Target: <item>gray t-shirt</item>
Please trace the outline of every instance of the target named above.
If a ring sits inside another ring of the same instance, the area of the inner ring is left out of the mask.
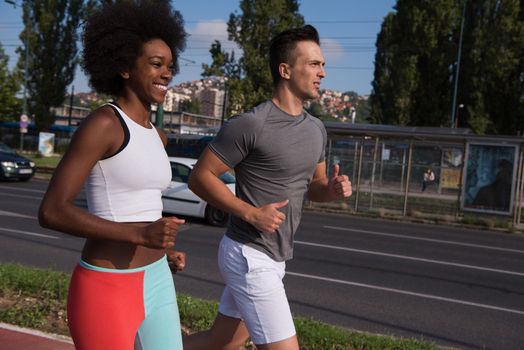
[[[301,116],[293,116],[284,112],[270,100],[259,105],[249,112],[233,117],[226,122],[214,140],[209,144],[209,148],[227,165],[235,170],[236,180],[236,196],[256,207],[289,199],[289,204],[279,210],[286,214],[286,219],[275,233],[265,233],[257,230],[254,226],[232,215],[226,235],[232,239],[250,246],[265,253],[278,262],[293,258],[293,236],[300,222],[304,199],[317,164],[324,161],[324,157],[327,135],[323,122],[304,111]]]

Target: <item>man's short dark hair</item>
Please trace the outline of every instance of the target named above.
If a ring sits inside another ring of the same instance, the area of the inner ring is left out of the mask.
[[[178,59],[180,52],[184,49],[186,34],[183,27],[184,23],[181,14],[170,6],[169,1],[151,0],[129,0],[115,3],[106,3],[91,16],[87,19],[83,35],[83,41],[84,47],[81,65],[89,78],[90,85],[98,92],[115,96],[123,89],[123,80],[120,74],[133,68],[137,59],[142,53],[143,45],[147,42],[154,39],[162,39],[172,51],[174,75],[178,70]]]
[[[269,61],[274,86],[276,86],[281,79],[279,71],[279,64],[284,63],[293,64],[295,58],[292,53],[295,49],[298,42],[305,41],[311,41],[320,45],[319,35],[316,29],[310,25],[306,25],[299,28],[294,28],[283,31],[273,38],[270,44]]]

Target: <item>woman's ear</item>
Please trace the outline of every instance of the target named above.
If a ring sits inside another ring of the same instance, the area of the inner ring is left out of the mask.
[[[129,79],[129,73],[127,72],[121,72],[120,74],[123,79]]]
[[[289,79],[290,77],[290,72],[289,65],[286,63],[281,63],[279,66],[279,72],[280,76],[284,79]]]

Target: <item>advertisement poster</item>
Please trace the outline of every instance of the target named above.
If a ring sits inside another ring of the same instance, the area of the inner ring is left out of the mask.
[[[461,174],[460,169],[445,168],[441,168],[440,175],[440,187],[442,188],[453,189],[457,189],[459,188],[460,176]]]
[[[468,210],[506,214],[510,214],[512,207],[512,196],[515,173],[516,151],[516,146],[481,145],[479,144],[469,144],[467,151],[464,191],[464,210]]]
[[[460,183],[461,169],[463,158],[463,150],[458,148],[447,148],[442,150],[442,166],[440,176],[440,187],[443,188],[454,189],[458,189]]]
[[[41,155],[46,156],[50,156],[53,154],[54,150],[54,142],[55,136],[53,133],[41,132],[39,134],[39,143],[38,150]]]

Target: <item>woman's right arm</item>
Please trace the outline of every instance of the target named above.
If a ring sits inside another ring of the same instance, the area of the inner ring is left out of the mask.
[[[166,248],[172,246],[179,224],[176,220],[168,220],[162,219],[150,225],[143,227],[136,225],[118,223],[100,218],[75,205],[74,202],[92,168],[98,160],[115,153],[123,142],[123,132],[120,123],[109,108],[102,108],[97,110],[85,120],[75,133],[68,149],[55,171],[40,206],[38,218],[41,226],[76,236],[94,239],[101,239],[117,241],[123,241],[155,248]]]

